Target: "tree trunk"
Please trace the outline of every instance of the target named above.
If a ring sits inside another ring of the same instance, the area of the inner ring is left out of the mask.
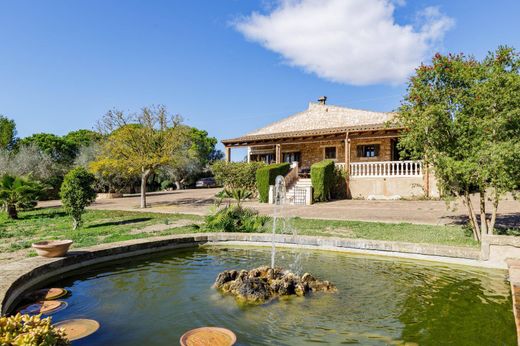
[[[464,200],[466,205],[468,208],[468,213],[470,222],[475,240],[480,241],[480,230],[472,204],[471,200],[468,193],[466,192],[464,196]]]
[[[479,192],[480,212],[480,221],[481,233],[484,234],[488,234],[487,219],[486,213],[485,198],[485,191],[481,191]]]
[[[11,204],[7,204],[7,209],[8,217],[11,219],[18,219],[18,212],[15,205]]]
[[[488,233],[492,235],[494,231],[494,227],[496,222],[497,212],[500,198],[495,188],[493,200],[492,216],[489,225],[488,229]]]
[[[73,230],[77,230],[79,224],[78,220],[74,217],[73,218]]]
[[[146,190],[147,180],[150,174],[151,174],[151,170],[147,169],[143,169],[143,172],[141,178],[141,191],[140,206],[141,208],[145,208],[147,207],[146,198]]]

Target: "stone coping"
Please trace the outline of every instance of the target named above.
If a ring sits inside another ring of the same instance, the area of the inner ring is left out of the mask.
[[[137,239],[120,242],[103,244],[83,249],[73,249],[66,257],[54,258],[33,257],[16,262],[0,265],[0,281],[1,313],[6,314],[14,308],[23,294],[53,279],[66,276],[69,272],[104,262],[178,248],[191,247],[207,244],[223,244],[270,245],[272,240],[272,234],[242,233],[199,233]],[[299,246],[316,249],[358,252],[362,252],[366,254],[387,255],[409,258],[447,262],[478,266],[489,266],[479,260],[480,250],[476,248],[454,247],[450,246],[412,243],[329,237],[276,235],[274,241],[282,246]]]
[[[509,272],[509,278],[511,289],[513,305],[513,312],[514,314],[516,327],[518,344],[520,345],[520,259],[508,259],[507,261]]]

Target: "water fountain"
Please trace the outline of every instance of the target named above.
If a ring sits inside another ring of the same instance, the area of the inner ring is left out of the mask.
[[[283,269],[275,266],[276,252],[276,233],[287,234],[290,229],[294,238],[297,236],[295,229],[291,227],[285,214],[286,194],[285,180],[283,176],[276,176],[273,194],[274,208],[273,212],[272,233],[271,258],[271,267],[264,266],[247,271],[230,270],[219,273],[214,285],[218,289],[224,293],[228,293],[234,295],[239,302],[247,303],[262,304],[281,296],[288,296],[292,295],[303,296],[311,292],[336,292],[336,287],[328,281],[320,281],[308,273],[306,273],[301,276],[297,275],[300,271],[299,265],[300,259],[299,255],[295,257],[295,262],[292,266],[293,271]]]
[[[275,178],[274,193],[273,195],[274,199],[274,210],[273,214],[272,237],[271,262],[271,268],[275,268],[275,264],[276,248],[275,244],[276,242],[276,229],[279,221],[283,221],[282,230],[286,228],[286,220],[284,206],[285,206],[286,192],[285,180],[283,176],[280,175]]]

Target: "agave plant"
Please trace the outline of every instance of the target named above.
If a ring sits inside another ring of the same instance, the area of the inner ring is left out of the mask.
[[[238,208],[239,207],[240,207],[242,201],[251,197],[252,196],[252,192],[246,189],[242,188],[236,188],[232,189],[225,189],[224,191],[224,195],[230,198],[232,198],[236,200]]]
[[[40,195],[43,187],[38,183],[25,178],[5,174],[0,179],[0,204],[7,211],[9,219],[18,219],[18,209],[30,206],[34,206],[36,201]]]

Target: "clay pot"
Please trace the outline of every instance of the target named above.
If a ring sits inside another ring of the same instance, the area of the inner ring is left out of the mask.
[[[67,252],[69,248],[73,242],[72,240],[54,240],[52,241],[44,241],[33,243],[32,246],[36,251],[39,256],[52,258],[53,257],[63,257]]]

